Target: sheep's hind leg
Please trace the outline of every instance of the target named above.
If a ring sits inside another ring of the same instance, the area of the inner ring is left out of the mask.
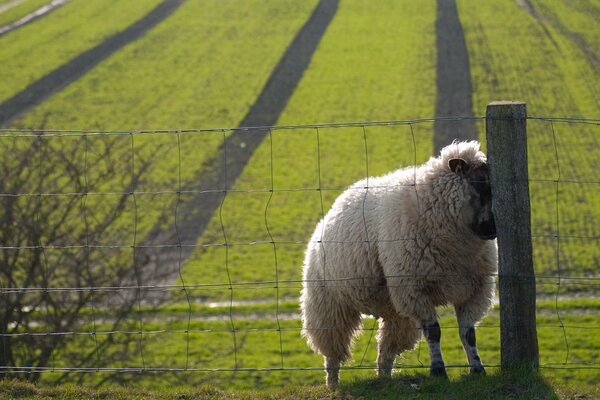
[[[423,332],[428,344],[431,364],[430,369],[430,375],[433,376],[442,377],[447,379],[447,375],[442,355],[440,342],[441,340],[441,331],[439,323],[436,319],[422,323]]]
[[[397,355],[406,350],[412,349],[419,339],[421,334],[415,321],[406,317],[401,317],[396,314],[383,316],[380,320],[380,327],[377,335],[378,347],[378,356],[377,360],[378,368],[378,376],[383,377],[390,377],[394,362]]]
[[[336,390],[339,383],[339,379],[340,361],[338,357],[327,357],[326,355],[325,360],[326,382],[327,387],[328,387],[332,390]]]
[[[328,387],[335,390],[338,384],[339,378],[340,364],[349,358],[351,351],[352,340],[361,324],[361,314],[349,304],[342,304],[325,289],[310,287],[303,301],[303,333],[312,349],[322,354],[325,359],[326,382]]]

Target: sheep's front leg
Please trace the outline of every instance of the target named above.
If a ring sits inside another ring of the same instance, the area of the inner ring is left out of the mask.
[[[447,374],[445,368],[445,364],[443,360],[441,349],[441,328],[436,318],[422,323],[423,332],[428,344],[430,357],[430,376],[437,376],[447,378]]]
[[[483,366],[477,350],[474,322],[468,317],[469,313],[465,312],[465,307],[456,307],[457,318],[459,326],[459,335],[465,351],[470,368],[471,374],[485,374],[485,370]]]

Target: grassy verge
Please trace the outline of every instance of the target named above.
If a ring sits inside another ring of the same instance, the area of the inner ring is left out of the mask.
[[[173,388],[158,390],[148,390],[128,388],[116,388],[94,389],[87,387],[64,385],[56,387],[43,387],[16,381],[0,381],[0,391],[10,399],[26,398],[35,400],[48,398],[70,400],[94,398],[109,398],[117,400],[140,399],[160,400],[179,399],[308,399],[395,399],[399,397],[411,399],[456,399],[475,398],[498,399],[514,398],[525,399],[599,399],[600,393],[597,388],[582,390],[575,387],[566,388],[550,379],[537,375],[516,372],[503,374],[497,373],[474,379],[466,377],[457,381],[446,381],[430,378],[421,374],[406,377],[381,380],[374,379],[353,381],[342,385],[338,392],[333,392],[322,386],[300,386],[296,384],[280,388],[275,387],[264,390],[252,390],[242,391],[218,389],[208,385],[193,389],[185,388]]]

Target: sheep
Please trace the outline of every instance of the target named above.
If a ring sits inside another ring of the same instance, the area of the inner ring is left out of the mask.
[[[307,247],[303,267],[303,286],[300,297],[303,335],[312,349],[325,357],[326,384],[334,390],[338,385],[340,365],[349,358],[352,341],[360,329],[362,315],[371,315],[379,320],[377,370],[378,376],[390,376],[396,356],[404,351],[413,349],[423,333],[428,344],[431,363],[429,375],[447,377],[440,345],[441,332],[435,307],[453,304],[458,322],[460,338],[466,354],[471,374],[486,373],[476,347],[475,326],[488,311],[493,301],[497,263],[496,230],[491,205],[491,191],[488,166],[485,155],[476,141],[460,142],[455,141],[422,165],[396,170],[384,176],[364,179],[354,184],[338,197],[331,209],[318,224]]]

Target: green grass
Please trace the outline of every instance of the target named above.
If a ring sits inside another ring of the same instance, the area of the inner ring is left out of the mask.
[[[180,369],[174,372],[103,372],[74,374],[67,380],[92,385],[105,381],[108,376],[113,383],[120,382],[140,388],[158,389],[172,385],[197,386],[208,383],[216,387],[246,390],[256,388],[263,389],[300,382],[304,385],[318,385],[323,383],[322,357],[312,352],[301,337],[297,304],[292,302],[281,303],[278,312],[274,304],[210,307],[194,306],[190,311],[179,304],[153,311],[142,309],[143,335],[138,334],[138,315],[133,315],[114,333],[107,334],[102,321],[111,315],[100,312],[95,315],[97,335],[103,340],[108,334],[112,340],[98,360],[90,360],[83,365],[88,368]],[[600,304],[599,300],[579,299],[558,302],[558,306],[549,300],[539,302],[537,325],[541,370],[544,376],[565,387],[574,386],[586,391],[595,386],[600,349],[597,333],[600,329],[596,317]],[[378,326],[372,318],[363,320],[363,330],[353,347],[353,357],[345,366],[351,369],[342,371],[342,382],[363,381],[374,377],[376,343],[373,330]],[[444,307],[440,311],[442,330],[442,346],[451,381],[462,382],[467,371],[465,357],[458,335],[457,324],[452,310]],[[482,321],[477,330],[477,339],[481,357],[489,372],[496,371],[500,363],[499,315],[497,307]],[[92,349],[95,345],[94,335],[86,334],[93,328],[89,325],[77,329],[80,334],[68,336],[70,345],[54,356],[51,367],[58,369],[75,365],[87,354],[80,349]],[[399,378],[424,373],[430,363],[426,343],[421,342],[415,350],[405,353],[397,361]],[[60,372],[47,372],[42,375],[42,381],[49,384],[60,376]],[[91,325],[91,315],[81,317]]]
[[[28,0],[20,3],[6,10],[0,14],[0,27],[15,22],[20,19],[32,12],[49,3],[51,0]],[[0,6],[2,6],[9,1],[0,2]]]
[[[122,0],[107,2],[103,0],[73,0],[34,22],[0,37],[0,63],[3,67],[0,71],[0,79],[3,83],[0,87],[0,101],[4,101],[22,90],[30,84],[84,51],[95,46],[111,35],[122,30],[143,16],[157,4],[160,0],[136,0],[135,5],[130,2]],[[31,126],[40,126],[43,117]],[[31,1],[23,4],[28,5]]]

